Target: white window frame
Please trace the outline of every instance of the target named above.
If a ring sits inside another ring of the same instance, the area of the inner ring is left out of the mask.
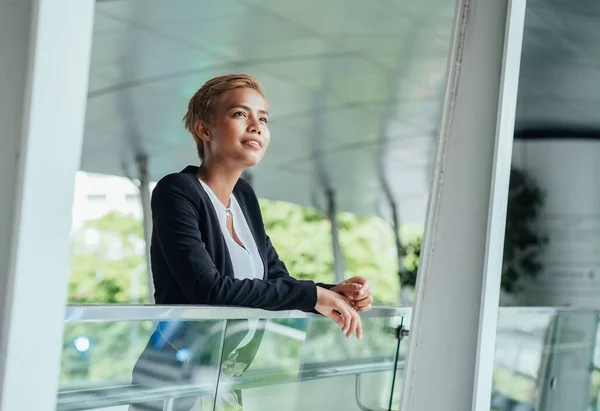
[[[489,411],[490,405],[506,214],[523,29],[525,13],[525,0],[458,0],[449,60],[447,87],[436,157],[436,165],[428,210],[415,302],[412,317],[401,410],[420,411],[442,409],[449,411]]]

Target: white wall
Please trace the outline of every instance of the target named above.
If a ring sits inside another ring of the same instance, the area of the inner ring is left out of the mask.
[[[539,140],[537,141],[517,141],[514,145],[513,164],[530,172],[540,186],[546,193],[546,200],[540,226],[550,238],[542,258],[545,267],[538,280],[527,288],[526,303],[534,305],[600,308],[600,142],[588,140]]]

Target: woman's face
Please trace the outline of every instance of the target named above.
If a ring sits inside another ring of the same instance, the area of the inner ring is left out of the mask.
[[[268,127],[268,105],[263,96],[255,90],[248,88],[236,88],[224,94],[217,108],[214,121],[206,127],[206,133],[201,137],[210,144],[205,145],[205,159],[212,161],[223,161],[232,165],[245,168],[258,164],[264,155],[270,140],[270,133]]]

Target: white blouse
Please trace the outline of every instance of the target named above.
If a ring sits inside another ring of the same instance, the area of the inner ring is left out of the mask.
[[[253,279],[257,278],[262,279],[264,272],[264,265],[247,222],[239,204],[232,193],[230,197],[230,205],[229,209],[233,219],[233,226],[234,230],[244,247],[240,246],[233,238],[227,228],[227,209],[221,202],[209,186],[203,181],[198,179],[207,193],[216,212],[220,223],[220,227],[226,243],[231,260],[235,277],[239,279]],[[238,349],[248,344],[255,334],[258,323],[257,319],[249,320],[249,332],[236,349]]]

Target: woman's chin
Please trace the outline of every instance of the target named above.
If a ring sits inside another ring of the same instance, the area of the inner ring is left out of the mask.
[[[247,152],[244,159],[246,164],[246,167],[250,167],[255,166],[261,161],[263,156],[261,151],[255,151],[251,152]]]
[[[255,156],[251,155],[249,156],[245,156],[245,158],[239,163],[245,168],[251,167],[255,166],[259,164],[262,158],[261,156]]]

